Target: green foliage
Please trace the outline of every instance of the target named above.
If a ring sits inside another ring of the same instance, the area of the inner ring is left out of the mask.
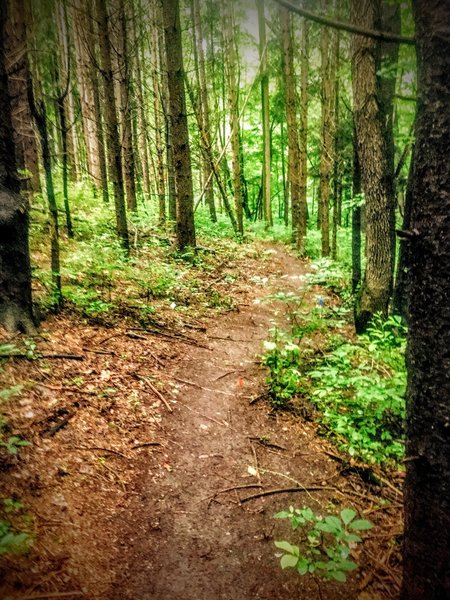
[[[31,444],[25,440],[24,440],[17,436],[11,436],[4,440],[0,440],[0,446],[5,447],[8,453],[12,455],[16,455],[21,447],[25,447]]]
[[[28,531],[23,531],[23,529],[29,526],[32,519],[27,513],[24,513],[24,508],[21,502],[13,498],[7,498],[3,500],[3,515],[0,514],[0,555],[7,555],[22,554],[28,552],[33,542],[33,535]],[[14,526],[11,521],[14,520]]]
[[[356,518],[358,514],[353,509],[345,508],[337,515],[329,515],[324,517],[316,514],[308,507],[297,509],[291,506],[288,511],[283,511],[276,514],[275,518],[290,520],[293,530],[301,529],[303,534],[298,546],[284,540],[275,542],[275,546],[284,552],[280,561],[282,568],[294,568],[301,575],[314,573],[323,578],[345,583],[347,576],[347,572],[352,571],[358,566],[355,562],[349,559],[352,549],[363,540],[356,532],[366,531],[373,527],[370,521]]]
[[[316,296],[317,306],[306,313],[299,299],[285,297],[290,309],[291,330],[288,334],[274,330],[272,339],[264,344],[263,362],[269,369],[268,382],[271,400],[275,408],[292,408],[298,403],[314,407],[314,416],[322,426],[322,431],[330,436],[339,448],[351,456],[369,463],[392,465],[403,458],[404,450],[404,436],[406,371],[404,359],[406,330],[400,319],[394,315],[384,320],[381,315],[376,315],[366,334],[354,340],[343,334],[349,314],[347,303],[346,270],[327,258],[313,262],[316,268],[308,278],[309,285],[322,291]],[[342,305],[335,305],[324,294],[329,290],[345,299]],[[316,337],[322,350],[318,356],[314,350]]]

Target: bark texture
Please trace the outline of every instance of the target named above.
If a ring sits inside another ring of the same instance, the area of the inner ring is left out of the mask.
[[[109,164],[109,177],[113,184],[115,205],[116,224],[117,234],[122,245],[127,253],[129,248],[128,228],[126,214],[122,168],[121,149],[119,136],[114,88],[109,31],[109,21],[106,4],[106,0],[96,0],[96,14],[99,26],[99,41],[101,64],[101,71],[103,78],[105,95],[104,100],[104,114]]]
[[[381,101],[380,83],[377,76],[380,64],[380,44],[366,37],[355,35],[352,39],[352,77],[354,112],[362,186],[365,196],[366,230],[366,249],[367,261],[355,323],[356,329],[359,333],[366,328],[374,314],[378,312],[386,315],[392,290],[395,238],[393,179],[389,167],[385,117]],[[364,27],[372,28],[380,21],[380,0],[351,0],[352,20]]]
[[[450,154],[450,42],[448,26],[450,22],[450,0],[415,0],[415,10],[418,64],[419,69],[418,88],[419,93],[414,160],[411,227],[409,231],[410,249],[409,335],[407,356],[408,374],[407,407],[407,468],[405,486],[405,523],[403,600],[436,600],[450,597],[450,454],[449,449],[450,409],[450,170],[444,161]]]
[[[0,113],[2,117],[0,121],[0,324],[9,331],[22,331],[28,333],[34,332],[31,290],[31,272],[28,242],[28,202],[19,196],[19,181],[17,177],[11,117],[11,106],[8,90],[8,81],[5,65],[5,50],[4,46],[6,9],[5,3],[0,3]],[[21,42],[25,47],[25,38]]]
[[[168,81],[170,112],[172,124],[172,135],[175,171],[176,199],[177,247],[181,250],[190,247],[194,248],[196,244],[193,205],[193,189],[191,163],[185,96],[183,59],[179,7],[179,0],[166,0],[163,4],[163,14]]]
[[[40,192],[40,187],[38,153],[38,149],[27,96],[27,80],[29,72],[26,39],[25,9],[22,0],[7,0],[6,4],[7,10],[7,21],[5,31],[5,64],[8,75],[8,82],[11,105],[11,118],[13,130],[13,137],[17,169],[29,171],[23,177],[21,186],[23,190],[34,192]]]

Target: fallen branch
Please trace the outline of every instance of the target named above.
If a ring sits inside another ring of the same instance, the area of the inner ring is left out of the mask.
[[[72,446],[71,450],[72,449],[76,450],[89,451],[101,451],[105,452],[119,456],[128,460],[132,460],[129,457],[122,453],[116,450],[104,447],[90,447],[76,446]]]
[[[131,331],[138,331],[143,332],[149,335],[153,335],[158,336],[177,341],[191,345],[209,350],[213,350],[210,348],[202,344],[195,339],[188,336],[184,334],[178,333],[170,334],[172,333],[166,333],[162,331],[155,329],[132,328]]]
[[[33,361],[33,360],[50,359],[59,359],[76,360],[80,361],[85,359],[84,355],[66,354],[48,354],[30,355],[23,353],[16,353],[12,353],[0,354],[0,358],[15,358],[28,360]]]
[[[256,442],[265,447],[272,448],[280,450],[287,450],[287,448],[277,444],[275,444],[265,440],[264,438],[254,437],[250,437],[249,439],[254,442]]]
[[[84,592],[75,591],[70,592],[57,592],[39,593],[26,596],[21,596],[20,599],[17,596],[17,600],[41,600],[49,598],[56,598],[80,596],[84,596]]]
[[[131,450],[140,449],[138,448],[157,446],[161,446],[161,443],[157,442],[146,442],[144,443],[140,443],[135,445],[131,447]]]
[[[172,413],[173,411],[172,407],[170,405],[163,395],[157,389],[148,379],[148,378],[142,376],[138,374],[136,374],[138,378],[146,383],[151,390],[163,403],[166,407],[168,411]]]
[[[192,386],[205,391],[221,394],[231,396],[235,395],[233,393],[209,388],[202,386],[201,385],[194,382],[178,378],[175,376],[171,375],[170,378],[181,383]]]
[[[248,501],[262,497],[279,494],[286,493],[310,492],[313,491],[334,491],[334,488],[323,486],[311,486],[307,487],[283,488],[277,488],[260,492],[242,499],[240,503],[244,503]]]

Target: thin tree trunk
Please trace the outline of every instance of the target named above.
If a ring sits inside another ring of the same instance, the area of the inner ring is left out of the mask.
[[[259,37],[259,55],[261,66],[261,95],[262,117],[263,147],[263,175],[262,179],[263,191],[263,204],[266,227],[273,227],[273,220],[271,204],[271,164],[270,141],[270,126],[269,103],[269,80],[267,68],[267,57],[266,38],[265,21],[264,0],[256,0],[258,15]]]
[[[192,7],[195,37],[194,41],[195,45],[197,61],[196,73],[198,78],[199,98],[199,111],[200,119],[199,124],[203,161],[203,174],[206,186],[205,195],[206,200],[209,210],[211,221],[216,223],[217,219],[215,204],[211,165],[212,157],[212,148],[210,128],[210,113],[206,77],[205,59],[203,45],[203,34],[200,10],[200,4],[199,0],[192,0]]]
[[[333,109],[335,101],[335,79],[336,75],[332,68],[331,54],[330,50],[333,45],[333,37],[337,32],[331,32],[327,27],[322,27],[320,32],[322,93],[321,94],[321,144],[320,167],[320,197],[319,204],[322,250],[322,256],[330,256],[330,248],[329,213],[330,189],[330,184],[334,160],[334,146],[335,128],[334,111]]]
[[[307,234],[307,180],[308,176],[307,157],[308,125],[308,103],[309,55],[310,51],[309,34],[310,27],[308,21],[304,18],[301,28],[300,70],[301,74],[300,86],[299,127],[299,226],[300,234],[304,239]]]
[[[179,250],[183,250],[188,247],[195,248],[196,244],[193,205],[193,188],[191,164],[184,84],[184,72],[179,9],[179,0],[166,0],[163,4],[163,15],[170,108],[170,113],[172,120],[172,133],[174,157],[176,188],[177,245]]]
[[[124,250],[128,253],[129,249],[128,229],[125,204],[122,170],[121,150],[120,145],[115,98],[109,35],[109,22],[106,6],[106,0],[95,0],[97,18],[99,25],[99,41],[101,64],[105,95],[104,100],[104,111],[109,164],[109,177],[113,184],[115,205],[116,227],[118,237]]]
[[[137,211],[135,172],[135,163],[132,133],[132,113],[130,89],[131,87],[131,81],[129,63],[128,35],[126,23],[126,16],[124,0],[117,0],[118,19],[117,46],[117,59],[119,68],[118,79],[120,98],[121,130],[121,136],[122,158],[125,189],[128,209],[132,211]]]
[[[282,68],[285,94],[286,117],[288,140],[288,183],[290,191],[292,218],[292,225],[294,240],[297,249],[302,255],[304,251],[304,224],[302,221],[302,212],[300,198],[300,175],[299,166],[300,154],[297,130],[296,104],[295,89],[291,24],[290,14],[286,8],[280,7],[279,12],[282,31]]]
[[[239,113],[237,89],[236,66],[236,55],[234,42],[233,27],[234,12],[232,0],[223,0],[222,4],[223,12],[223,25],[224,41],[225,61],[227,74],[228,92],[228,109],[231,141],[233,184],[237,225],[239,234],[242,236],[244,232],[243,220],[242,186],[240,157],[239,130]]]
[[[352,210],[352,291],[355,293],[361,281],[361,208],[360,204],[361,184],[361,174],[357,149],[356,130],[354,127],[353,138],[353,177],[352,194],[354,204]],[[356,308],[355,315],[356,317]]]

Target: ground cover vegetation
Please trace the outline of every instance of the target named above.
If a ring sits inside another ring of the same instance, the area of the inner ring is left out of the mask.
[[[437,40],[436,65],[443,61],[448,40],[433,36],[433,8],[418,0],[415,14],[408,3],[376,0],[324,2],[318,7],[284,1],[250,2],[104,0],[31,2],[8,0],[0,8],[0,107],[2,111],[0,161],[0,323],[6,332],[0,347],[1,360],[45,359],[34,338],[40,321],[57,314],[109,329],[126,324],[132,336],[147,328],[178,340],[209,315],[233,310],[237,302],[231,291],[241,275],[235,262],[258,251],[251,243],[260,239],[283,241],[311,262],[297,293],[278,294],[277,299],[289,307],[289,329],[274,328],[266,341],[262,361],[268,370],[267,385],[272,407],[318,423],[318,432],[328,437],[346,461],[381,481],[407,468],[407,521],[414,524],[422,513],[413,492],[426,471],[417,466],[421,439],[418,383],[428,367],[417,359],[414,343],[421,338],[420,314],[427,301],[421,293],[422,309],[415,311],[410,285],[419,287],[418,268],[433,274],[433,262],[446,238],[427,221],[433,211],[447,210],[449,202],[435,206],[423,179],[424,165],[446,150],[444,144],[427,147],[434,88],[449,90],[442,70],[417,61]],[[284,541],[282,565],[340,580],[354,567],[343,544],[356,541],[354,514],[343,508],[337,516],[317,516],[306,508],[282,513],[297,526],[309,524],[309,555],[300,555],[297,546]],[[430,558],[415,582],[413,566],[426,542],[408,538],[404,598],[441,597],[449,583],[443,577],[445,539],[426,551]],[[0,523],[0,553],[25,551],[33,539],[33,524],[19,498],[6,498]],[[9,383],[0,392],[0,453],[3,461],[26,452],[27,440],[8,426],[7,417],[29,382]],[[445,499],[426,481],[437,529],[445,531]],[[439,411],[427,404],[429,421],[445,422],[445,403],[439,400]],[[335,537],[337,545],[319,548],[319,531]],[[432,282],[427,288],[445,322],[445,313]],[[433,240],[420,246],[425,265],[414,257],[425,230]],[[446,481],[449,466],[427,457]],[[431,456],[446,456],[430,440]],[[405,364],[406,338],[410,341],[408,371]],[[418,191],[429,209],[420,212]],[[447,132],[448,117],[442,116],[441,131]],[[418,96],[429,102],[415,107]],[[447,1],[438,10],[449,13]]]

